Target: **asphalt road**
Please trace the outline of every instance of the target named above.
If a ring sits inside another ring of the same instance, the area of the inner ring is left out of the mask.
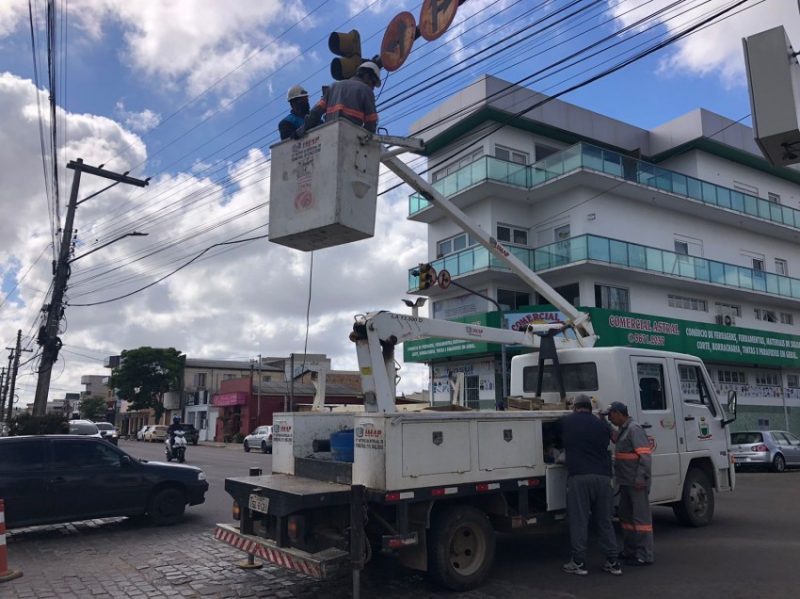
[[[462,595],[447,593],[431,585],[421,573],[401,568],[393,559],[376,557],[362,577],[363,597],[434,599],[498,599],[535,597],[539,599],[616,599],[632,597],[651,599],[747,599],[800,597],[800,509],[800,470],[783,474],[761,473],[739,474],[736,492],[718,495],[714,523],[706,528],[692,529],[679,526],[668,507],[654,509],[656,564],[643,568],[624,568],[623,577],[613,577],[600,571],[603,560],[595,544],[591,547],[588,561],[589,575],[581,578],[563,573],[560,566],[568,557],[567,531],[499,536],[495,567],[483,587]],[[211,538],[214,523],[230,521],[230,499],[224,491],[224,477],[245,474],[252,465],[269,472],[272,457],[256,452],[245,454],[241,449],[189,446],[188,463],[203,467],[211,484],[206,503],[188,509],[185,523],[160,529],[123,519],[11,532],[9,548],[10,566],[25,570],[25,577],[0,586],[0,598],[53,597],[75,599],[95,594],[102,584],[108,597],[235,597],[339,599],[350,596],[348,582],[318,583],[270,565],[261,570],[241,571],[233,565],[244,556]],[[140,458],[163,460],[162,445],[122,441],[121,447]]]

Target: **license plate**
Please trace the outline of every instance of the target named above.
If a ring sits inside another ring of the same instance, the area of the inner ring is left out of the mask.
[[[258,512],[268,514],[269,498],[254,494],[249,495],[249,509]]]

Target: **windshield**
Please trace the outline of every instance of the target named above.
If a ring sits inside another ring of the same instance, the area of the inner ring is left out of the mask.
[[[740,444],[759,443],[763,441],[763,437],[762,433],[758,432],[741,432],[737,433],[731,433],[731,444]]]
[[[92,435],[98,433],[98,429],[96,425],[92,423],[69,423],[69,430],[70,434],[87,435]]]
[[[107,431],[112,431],[114,430],[114,426],[109,423],[95,423],[96,427],[100,430]]]

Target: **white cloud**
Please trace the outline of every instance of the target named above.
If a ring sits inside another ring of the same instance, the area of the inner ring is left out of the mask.
[[[687,72],[701,76],[716,74],[727,87],[746,85],[741,38],[781,25],[785,26],[790,38],[800,44],[800,17],[797,3],[784,0],[767,0],[761,4],[747,3],[739,8],[749,8],[740,12],[738,8],[728,14],[738,13],[690,36],[676,46],[660,64],[659,72],[665,76]],[[671,34],[698,20],[701,16],[729,5],[730,0],[712,0],[705,3],[699,3],[697,8],[678,18],[667,20],[678,11],[686,10],[688,5],[682,4],[679,8],[665,14],[662,20]],[[640,0],[641,7],[624,15],[621,13],[630,10],[630,2],[609,1],[610,9],[623,25],[628,25],[669,4],[673,0],[658,0],[645,3]]]
[[[123,121],[126,126],[136,132],[144,133],[159,125],[161,119],[161,115],[149,109],[138,112],[127,110],[122,100],[116,102],[115,112]]]
[[[3,0],[0,4],[0,38],[12,33],[20,26],[28,15],[27,1],[23,0]]]
[[[78,254],[133,228],[149,233],[149,237],[124,239],[75,262],[68,292],[69,298],[60,364],[55,368],[51,396],[80,389],[81,374],[106,374],[101,361],[104,356],[142,345],[177,347],[191,356],[223,359],[261,354],[279,356],[302,352],[305,338],[310,256],[261,240],[242,246],[216,249],[158,285],[118,302],[83,308],[75,304],[99,301],[133,290],[174,269],[210,245],[267,223],[267,208],[259,208],[215,230],[216,225],[268,200],[268,168],[260,151],[254,150],[227,168],[236,185],[226,189],[195,172],[159,177],[145,191],[120,185],[81,205],[77,211]],[[380,198],[375,238],[315,253],[307,351],[331,356],[335,368],[356,369],[355,348],[348,338],[354,315],[377,309],[405,310],[399,301],[405,294],[408,267],[426,254],[425,225],[406,220],[405,191]],[[0,76],[0,160],[20,166],[9,170],[0,191],[0,274],[16,267],[18,261],[24,271],[46,247],[50,234],[43,191],[34,86],[31,82],[6,73]],[[96,166],[124,150],[133,164],[146,160],[146,149],[139,138],[105,117],[66,114],[71,139],[66,155]],[[44,293],[51,280],[49,258],[45,256],[20,287],[20,301],[8,303],[0,309],[0,332],[9,344],[18,329],[35,334]],[[428,378],[424,367],[409,364],[403,371],[402,391],[419,390]],[[26,372],[20,379],[23,402],[31,401],[36,378]],[[84,174],[80,195],[97,190],[108,182]],[[177,247],[137,261],[132,260],[180,239]]]

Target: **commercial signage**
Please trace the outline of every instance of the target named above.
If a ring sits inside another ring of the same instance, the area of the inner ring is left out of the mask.
[[[629,346],[663,350],[694,355],[708,362],[725,362],[777,367],[800,367],[800,336],[739,327],[726,326],[643,314],[615,311],[599,308],[579,308],[590,314],[595,333],[599,336],[597,347]],[[404,344],[405,361],[434,361],[438,359],[499,352],[499,345],[439,339],[427,339]],[[522,330],[527,324],[563,322],[564,315],[551,307],[538,307],[530,310],[505,314],[507,327],[514,330]],[[501,328],[499,312],[492,312],[459,319],[462,322],[476,322],[483,319],[485,325]]]
[[[212,406],[223,407],[241,405],[246,405],[247,394],[244,392],[233,392],[231,393],[225,393],[215,394],[212,399]]]

